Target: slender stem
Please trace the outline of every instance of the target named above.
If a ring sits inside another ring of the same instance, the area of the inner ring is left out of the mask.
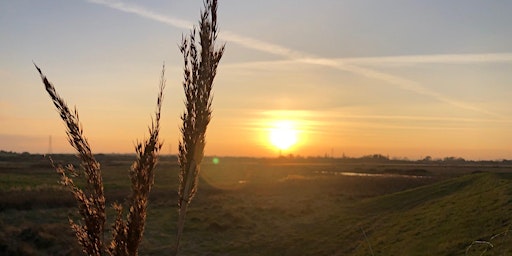
[[[366,233],[362,227],[360,227],[361,230],[368,245],[371,255],[374,256],[374,253],[370,243],[366,234]]]

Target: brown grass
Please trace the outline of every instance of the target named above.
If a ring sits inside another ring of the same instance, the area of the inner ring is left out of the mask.
[[[154,181],[154,168],[162,145],[159,141],[160,117],[161,106],[165,81],[163,68],[155,117],[149,130],[149,138],[136,146],[137,158],[130,170],[131,187],[132,193],[128,200],[128,215],[124,217],[122,205],[116,203],[112,206],[118,214],[113,225],[111,242],[107,245],[104,238],[106,217],[104,188],[99,164],[92,153],[89,143],[83,135],[83,130],[79,120],[77,111],[71,112],[64,100],[58,95],[54,87],[43,74],[40,68],[36,65],[46,89],[66,126],[69,143],[74,147],[81,162],[79,171],[71,164],[64,166],[51,163],[61,176],[61,183],[72,192],[73,197],[77,201],[80,215],[84,224],[78,223],[69,218],[69,222],[84,253],[88,255],[101,255],[106,252],[111,255],[137,255],[144,230],[149,195]],[[215,46],[217,35],[217,0],[205,0],[197,32],[195,26],[189,36],[183,38],[180,48],[184,62],[184,79],[183,86],[186,98],[181,130],[182,138],[179,144],[178,162],[180,166],[178,196],[178,220],[176,244],[173,253],[178,254],[180,240],[182,236],[187,208],[196,193],[200,168],[204,153],[206,130],[211,118],[212,88],[217,68],[224,51],[224,45],[219,48]],[[72,179],[85,176],[85,188],[80,188]],[[199,42],[195,41],[199,34]]]
[[[90,145],[84,135],[79,119],[77,110],[71,112],[64,100],[58,95],[54,87],[42,72],[40,68],[36,65],[46,90],[52,100],[67,128],[66,132],[70,143],[77,152],[77,156],[80,160],[80,169],[76,170],[73,165],[69,164],[65,166],[52,164],[61,176],[61,184],[70,190],[78,205],[78,209],[84,224],[75,222],[69,217],[69,222],[84,253],[88,255],[101,255],[105,252],[111,255],[137,255],[144,228],[149,193],[154,181],[154,170],[161,145],[159,141],[160,115],[163,93],[165,82],[163,68],[157,103],[157,108],[152,125],[149,129],[150,137],[142,143],[138,143],[136,147],[137,158],[130,170],[132,194],[129,200],[129,212],[125,222],[122,212],[122,206],[118,204],[113,205],[118,213],[114,226],[113,238],[107,248],[105,241],[105,226],[106,218],[104,188],[101,174],[100,165],[92,153]],[[72,179],[85,177],[86,183],[85,188],[80,188]]]
[[[113,239],[109,247],[109,253],[112,255],[137,255],[139,246],[142,239],[146,219],[149,194],[154,183],[154,168],[156,165],[159,151],[162,145],[159,141],[159,127],[162,100],[163,96],[163,90],[165,86],[165,66],[162,70],[160,89],[158,96],[156,113],[152,125],[149,129],[150,137],[142,143],[138,143],[136,147],[137,159],[132,165],[129,173],[131,180],[131,191],[129,210],[126,221],[124,221],[122,213],[122,206],[118,204],[114,204],[114,208],[117,212],[116,220],[113,226]]]
[[[211,112],[212,96],[211,92],[217,68],[224,51],[224,46],[216,49],[215,42],[217,38],[217,0],[205,0],[204,6],[199,23],[199,43],[196,42],[196,28],[193,29],[188,37],[184,37],[180,49],[184,58],[184,79],[183,86],[186,98],[185,105],[186,109],[181,119],[183,123],[181,128],[182,138],[179,145],[179,153],[178,157],[180,168],[178,197],[178,227],[175,253],[178,254],[179,248],[179,243],[182,236],[187,209],[197,190],[198,177],[201,163],[204,153],[206,130],[211,118]]]
[[[69,142],[78,153],[77,156],[81,161],[80,170],[76,170],[73,165],[61,166],[63,165],[53,165],[61,176],[61,183],[71,191],[78,204],[79,211],[85,224],[77,224],[73,220],[69,219],[71,227],[75,231],[76,237],[82,246],[85,253],[89,255],[100,255],[103,248],[104,236],[104,227],[106,219],[105,208],[105,201],[100,166],[92,154],[89,143],[83,135],[83,131],[79,119],[77,109],[72,113],[63,99],[57,93],[54,86],[50,83],[36,64],[36,68],[40,74],[45,87],[67,128],[66,132]],[[77,177],[84,174],[87,182],[85,191],[77,186],[73,181],[73,177]]]

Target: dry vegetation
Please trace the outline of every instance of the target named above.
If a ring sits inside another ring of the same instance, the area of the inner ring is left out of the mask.
[[[108,246],[105,242],[106,204],[104,193],[104,187],[100,165],[93,154],[90,146],[83,133],[76,109],[73,114],[65,102],[57,93],[54,87],[43,74],[40,68],[36,67],[40,74],[45,87],[67,128],[66,132],[70,143],[77,152],[77,156],[80,160],[80,167],[78,171],[72,163],[65,166],[51,162],[53,166],[61,176],[61,184],[71,192],[78,205],[81,221],[77,222],[69,217],[69,222],[84,253],[88,255],[102,255],[106,253],[113,255],[137,255],[144,228],[149,194],[154,181],[154,169],[157,159],[157,154],[161,147],[159,140],[160,116],[163,94],[163,90],[165,86],[164,71],[162,73],[160,88],[157,101],[157,108],[153,122],[149,130],[150,135],[148,139],[141,143],[137,143],[136,150],[137,158],[129,170],[132,186],[132,193],[128,200],[129,211],[125,219],[123,215],[123,207],[119,204],[114,204],[117,215],[113,228],[112,239]],[[76,184],[74,179],[86,179],[84,188]]]
[[[144,231],[147,213],[149,195],[154,182],[154,169],[156,165],[159,151],[162,145],[159,140],[160,114],[165,84],[164,67],[162,73],[155,116],[149,130],[149,138],[143,142],[136,145],[136,159],[130,168],[131,194],[127,201],[128,214],[124,216],[122,204],[113,203],[116,216],[112,229],[112,238],[109,244],[105,243],[106,202],[100,165],[94,156],[80,124],[77,110],[71,112],[64,100],[57,93],[55,88],[43,74],[40,68],[36,65],[46,89],[66,126],[68,141],[75,150],[80,161],[80,167],[78,171],[72,163],[65,166],[51,162],[61,177],[61,184],[71,192],[78,205],[81,221],[77,222],[69,217],[70,225],[84,253],[88,255],[137,255]],[[187,209],[197,190],[198,177],[206,140],[206,130],[211,118],[212,89],[217,67],[224,51],[224,45],[217,50],[215,44],[217,37],[217,0],[205,0],[199,23],[199,43],[196,42],[196,29],[194,28],[189,36],[184,38],[180,49],[184,59],[184,71],[185,111],[182,117],[183,124],[181,128],[182,138],[180,142],[178,160],[180,166],[178,196],[178,228],[175,247],[172,252],[177,256],[179,249],[179,243],[182,236]],[[74,179],[85,179],[85,186],[77,185]]]
[[[224,51],[224,46],[216,50],[217,28],[217,1],[212,1],[206,0],[199,24],[199,46],[196,42],[196,32],[195,27],[188,38],[184,38],[180,49],[184,59],[184,79],[183,86],[185,93],[185,112],[182,116],[182,126],[181,128],[182,138],[179,145],[179,151],[178,158],[180,167],[178,195],[178,228],[175,251],[176,256],[179,250],[179,244],[182,236],[187,210],[190,203],[197,191],[197,186],[201,163],[203,159],[206,140],[206,130],[211,118],[212,90],[213,82],[216,75],[216,70]]]

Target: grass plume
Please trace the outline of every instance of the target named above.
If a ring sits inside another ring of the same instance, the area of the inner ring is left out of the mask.
[[[139,245],[142,239],[146,218],[149,194],[154,183],[154,169],[157,163],[158,153],[163,145],[158,138],[159,138],[161,107],[165,85],[165,67],[163,67],[161,77],[160,88],[157,100],[157,109],[155,113],[155,117],[149,130],[150,137],[143,142],[136,145],[137,160],[132,164],[129,174],[130,174],[132,192],[129,201],[129,211],[126,222],[123,218],[121,205],[115,203],[114,208],[118,214],[115,222],[113,226],[113,239],[109,248],[110,255],[137,255]]]
[[[39,73],[48,93],[67,128],[66,132],[69,142],[74,149],[78,152],[77,156],[81,161],[80,170],[76,170],[73,165],[61,166],[63,165],[53,165],[61,176],[61,182],[65,187],[69,188],[78,204],[79,211],[85,224],[75,223],[73,220],[69,219],[71,227],[75,232],[78,241],[87,255],[101,255],[104,243],[104,227],[106,219],[105,208],[105,201],[102,177],[101,176],[100,165],[92,153],[89,143],[83,134],[83,130],[79,120],[78,112],[75,107],[74,113],[70,110],[66,103],[57,93],[54,86],[51,84],[38,66],[34,64]],[[80,188],[74,183],[73,177],[85,175],[87,181],[85,191]]]
[[[129,210],[125,221],[123,217],[123,207],[119,204],[114,204],[114,208],[117,212],[116,220],[113,226],[112,239],[107,247],[104,239],[106,218],[104,189],[99,162],[95,159],[88,142],[84,136],[82,127],[80,123],[77,110],[72,113],[64,100],[57,94],[55,87],[51,84],[38,66],[34,64],[40,75],[45,87],[67,128],[68,141],[78,153],[77,155],[81,162],[81,168],[77,171],[72,164],[65,166],[52,164],[61,176],[61,183],[70,190],[78,204],[78,208],[84,224],[77,223],[69,219],[71,227],[74,231],[77,239],[86,255],[103,255],[107,253],[111,255],[137,255],[139,245],[142,239],[146,217],[149,193],[154,182],[154,169],[156,165],[159,151],[162,145],[159,138],[161,105],[165,86],[165,66],[163,66],[157,102],[157,107],[155,116],[149,129],[149,138],[136,145],[137,158],[129,171],[132,193],[128,200]],[[86,182],[85,190],[76,185],[73,178],[85,176]]]
[[[224,45],[217,49],[215,45],[217,37],[217,0],[205,0],[199,23],[199,31],[194,27],[189,36],[183,38],[180,50],[183,55],[184,63],[184,79],[183,86],[185,94],[185,111],[181,118],[182,122],[181,132],[182,138],[179,144],[179,149],[178,158],[180,167],[178,197],[178,227],[175,253],[178,254],[180,240],[182,235],[187,209],[197,190],[197,185],[200,166],[204,153],[206,130],[211,118],[212,111],[211,107],[212,103],[212,88],[217,68],[224,51]],[[199,43],[196,42],[197,33],[199,36]]]

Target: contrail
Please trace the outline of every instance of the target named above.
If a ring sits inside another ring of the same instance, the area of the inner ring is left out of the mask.
[[[508,54],[502,55],[498,54],[482,55],[443,55],[403,57],[399,58],[395,57],[389,57],[388,59],[376,58],[332,59],[322,58],[299,51],[296,51],[283,46],[266,42],[256,39],[239,35],[228,31],[224,31],[218,35],[223,39],[238,44],[247,48],[273,54],[287,58],[297,62],[309,64],[325,66],[379,80],[398,87],[404,90],[431,97],[439,101],[464,109],[502,118],[501,115],[476,107],[468,103],[452,99],[429,89],[414,81],[368,68],[363,68],[352,63],[374,63],[378,61],[410,63],[415,62],[450,62],[457,63],[495,61],[508,61],[512,59],[512,54]],[[117,0],[86,0],[88,2],[101,5],[124,12],[132,14],[169,25],[181,29],[192,29],[193,23],[185,20],[174,18],[159,14],[136,5],[124,3]]]
[[[376,79],[387,82],[396,86],[404,90],[415,92],[415,93],[432,97],[440,101],[457,107],[489,115],[500,118],[504,118],[500,115],[477,107],[465,102],[452,99],[434,91],[422,86],[420,83],[397,76],[392,75],[374,70],[353,65],[344,64],[339,62],[335,62],[337,68],[371,78]]]
[[[277,55],[291,59],[296,60],[303,58],[313,57],[301,52],[297,51],[278,45],[266,42],[252,38],[239,35],[235,33],[228,31],[224,31],[218,36],[225,40],[238,44],[247,48]]]
[[[185,29],[191,29],[194,23],[185,20],[174,18],[159,14],[135,5],[131,4],[127,4],[119,1],[113,0],[85,0],[88,2],[92,3],[106,6],[123,12],[135,14],[135,15],[146,18],[166,24],[178,28]]]
[[[195,23],[190,22],[190,21],[174,18],[159,14],[136,5],[124,3],[116,0],[85,0],[88,2],[101,5],[124,12],[129,13],[175,27],[182,29],[191,29]],[[248,37],[245,37],[228,31],[224,31],[218,35],[219,37],[225,40],[238,44],[247,48],[277,55],[289,58],[303,58],[308,56],[298,51],[294,51],[288,48],[274,44],[269,43]]]
[[[424,64],[467,64],[490,63],[495,63],[512,62],[512,53],[486,53],[484,54],[444,54],[422,55],[392,56],[361,58],[350,58],[340,59],[338,60],[353,64],[390,64],[394,65],[399,64],[405,65]]]

